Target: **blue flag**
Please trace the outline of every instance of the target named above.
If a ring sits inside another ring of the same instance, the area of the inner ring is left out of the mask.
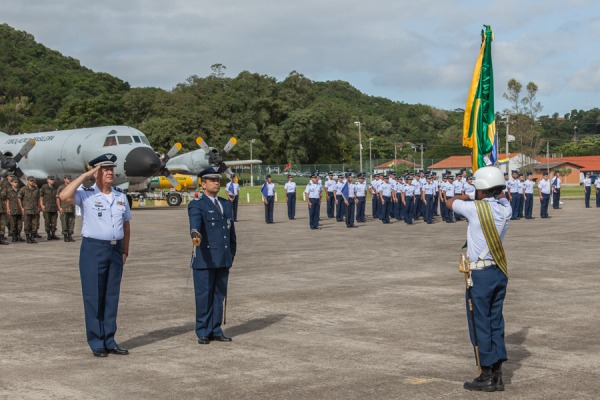
[[[267,182],[265,181],[262,186],[261,191],[262,195],[266,198],[268,197],[268,193]]]
[[[346,181],[341,191],[344,198],[347,199],[348,199],[348,182]]]
[[[226,190],[232,193],[233,193],[233,182],[230,182],[228,185]]]

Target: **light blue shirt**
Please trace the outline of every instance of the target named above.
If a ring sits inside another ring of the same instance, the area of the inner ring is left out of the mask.
[[[480,255],[487,246],[478,216],[475,203],[471,201],[456,200],[452,205],[453,210],[466,218],[468,222],[467,237],[468,256],[471,261],[477,261]],[[491,207],[493,219],[500,236],[501,240],[503,240],[509,221],[512,216],[512,209],[507,199],[505,198],[498,200],[494,198],[487,198],[482,201],[488,201]],[[480,259],[485,260],[494,260],[488,248],[488,252]],[[504,219],[505,221],[504,229],[500,230]]]
[[[534,190],[534,182],[531,180],[526,180],[523,184],[525,189],[525,193],[528,194],[533,194]]]
[[[385,182],[381,184],[380,183],[378,190],[381,194],[381,195],[385,197],[389,197],[393,194],[391,192],[392,188],[390,184]]]
[[[123,223],[131,220],[131,214],[126,195],[112,188],[111,194],[112,198],[110,202],[106,195],[99,191],[95,183],[90,189],[80,188],[75,191],[75,204],[80,207],[82,218],[82,236],[100,240],[121,240],[124,236]]]
[[[365,197],[366,195],[366,185],[363,180],[363,184],[359,182],[355,184],[356,197]]]
[[[550,194],[551,190],[551,186],[550,182],[546,179],[542,179],[538,184],[538,187],[541,193],[544,194]]]
[[[226,191],[230,192],[232,194],[230,195],[237,196],[239,193],[239,184],[235,182],[231,181],[226,186]]]
[[[286,190],[286,193],[295,193],[296,191],[296,182],[291,181],[290,183],[289,181],[284,185],[284,189]]]
[[[328,192],[333,193],[334,189],[335,191],[336,182],[337,184],[336,180],[327,178],[329,179],[325,182],[325,187],[326,187]]]
[[[308,194],[308,197],[314,199],[319,199],[320,197],[321,191],[320,187],[317,183],[313,183],[313,181],[309,182],[305,189],[304,193]]]
[[[267,196],[274,196],[274,192],[275,184],[273,183],[268,183],[266,184],[267,188]]]

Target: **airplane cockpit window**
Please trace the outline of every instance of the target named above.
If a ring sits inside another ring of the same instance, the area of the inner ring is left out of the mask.
[[[133,138],[135,143],[141,143],[140,137],[139,136],[135,136],[134,134]]]
[[[142,143],[146,144],[150,146],[150,144],[148,140],[145,136],[141,136]]]
[[[129,136],[117,136],[118,141],[120,145],[124,144],[128,144],[132,143],[132,138]]]
[[[115,137],[114,136],[110,136],[106,138],[104,143],[104,147],[110,146],[114,146],[117,145],[117,141]]]

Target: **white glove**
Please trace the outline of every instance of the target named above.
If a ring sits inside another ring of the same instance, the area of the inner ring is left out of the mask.
[[[469,193],[468,192],[468,196],[470,200],[475,200],[475,197],[476,191],[474,191]]]

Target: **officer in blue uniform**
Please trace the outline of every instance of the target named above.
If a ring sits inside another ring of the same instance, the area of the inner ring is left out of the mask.
[[[525,198],[525,208],[524,213],[525,219],[535,219],[532,215],[533,206],[533,202],[534,182],[532,178],[532,172],[527,172],[527,178],[523,183]]]
[[[309,215],[309,224],[310,228],[315,230],[320,229],[319,224],[320,209],[321,197],[321,188],[318,184],[318,174],[314,172],[311,176],[311,179],[306,188],[304,192],[307,196],[307,200]]]
[[[355,184],[357,203],[356,214],[356,218],[357,222],[366,222],[365,212],[366,202],[366,196],[367,186],[365,182],[365,174],[362,172],[357,175],[358,183]]]
[[[272,181],[271,175],[266,175],[265,182],[261,191],[263,196],[263,200],[265,207],[265,221],[268,225],[274,223],[273,219],[275,198],[275,185]]]
[[[327,180],[325,183],[325,186],[327,190],[326,194],[327,206],[327,218],[335,218],[335,197],[334,193],[336,185],[336,181],[335,181],[333,172],[329,170]]]
[[[540,210],[540,218],[552,218],[548,214],[548,208],[551,191],[551,185],[548,179],[548,172],[544,170],[543,176],[539,183],[538,182],[538,187],[539,197],[541,205]]]
[[[592,181],[590,172],[587,172],[585,178],[583,182],[584,190],[584,198],[585,208],[590,208],[591,187]]]
[[[129,354],[128,350],[120,348],[114,339],[117,328],[116,322],[123,266],[127,259],[129,248],[131,212],[126,196],[111,186],[114,180],[114,168],[117,157],[112,154],[105,154],[89,161],[91,169],[75,179],[60,192],[60,200],[68,204],[75,204],[80,207],[82,216],[82,241],[79,264],[84,304],[87,341],[95,357],[105,357],[109,354],[125,355]],[[79,187],[93,176],[96,183],[90,188]]]
[[[288,182],[284,185],[284,189],[286,193],[286,201],[287,205],[288,217],[291,220],[295,220],[296,202],[296,184],[293,180],[293,175],[289,174],[288,177]]]
[[[234,217],[234,221],[236,222],[238,221],[237,214],[238,216],[239,195],[239,191],[240,187],[238,182],[236,182],[236,175],[232,174],[230,177],[230,181],[226,187],[226,193],[232,204],[233,213]]]
[[[227,293],[229,270],[233,263],[236,252],[236,236],[231,202],[219,197],[220,183],[220,175],[217,167],[209,167],[200,172],[199,176],[202,180],[203,195],[198,199],[190,202],[188,206],[188,212],[192,242],[194,247],[191,262],[194,282],[196,309],[196,333],[199,344],[208,344],[212,341],[229,342],[233,340],[222,332],[221,326],[223,319],[224,303]]]

